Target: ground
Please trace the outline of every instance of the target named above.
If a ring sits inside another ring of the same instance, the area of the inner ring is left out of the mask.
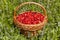
[[[15,27],[13,23],[13,12],[16,7],[17,6],[22,3],[27,2],[36,2],[44,6],[47,12],[48,19],[48,23],[45,25],[43,29],[39,31],[40,33],[39,32],[40,36],[39,34],[38,38],[31,38],[34,40],[60,40],[60,0],[0,0],[0,40],[28,40],[24,35],[20,34],[20,32],[19,28]],[[34,5],[27,7],[29,5],[26,6],[22,8],[21,8],[19,12],[26,11],[27,9],[31,9],[36,11],[40,11],[39,7],[35,7]]]

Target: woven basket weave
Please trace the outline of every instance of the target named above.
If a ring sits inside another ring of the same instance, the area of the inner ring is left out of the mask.
[[[24,3],[23,3],[16,7],[16,9],[14,11],[14,22],[16,26],[24,30],[30,31],[34,31],[41,30],[47,22],[47,16],[45,8],[40,4],[39,3],[31,2],[26,2]],[[28,25],[30,24],[25,24],[21,23],[16,20],[17,15],[15,14],[17,14],[16,11],[21,7],[24,5],[26,5],[27,4],[34,4],[41,7],[44,13],[45,19],[44,17],[44,21],[38,24],[34,24]]]

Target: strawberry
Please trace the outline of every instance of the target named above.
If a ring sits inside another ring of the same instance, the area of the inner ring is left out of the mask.
[[[41,13],[29,11],[27,12],[22,13],[24,14],[19,14],[16,19],[20,22],[24,24],[37,24],[43,22],[44,18],[44,17]]]

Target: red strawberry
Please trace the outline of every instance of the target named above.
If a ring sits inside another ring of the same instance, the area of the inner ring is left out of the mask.
[[[44,17],[41,13],[29,11],[27,12],[22,13],[24,14],[20,14],[17,16],[17,20],[22,23],[25,24],[37,24],[41,22],[43,22],[44,18]]]

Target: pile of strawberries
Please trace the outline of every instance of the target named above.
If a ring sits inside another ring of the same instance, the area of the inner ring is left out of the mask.
[[[26,11],[28,12],[25,12],[21,14],[18,15],[16,19],[21,23],[26,24],[37,24],[43,22],[43,21],[45,17],[45,16],[40,13],[31,11]]]

